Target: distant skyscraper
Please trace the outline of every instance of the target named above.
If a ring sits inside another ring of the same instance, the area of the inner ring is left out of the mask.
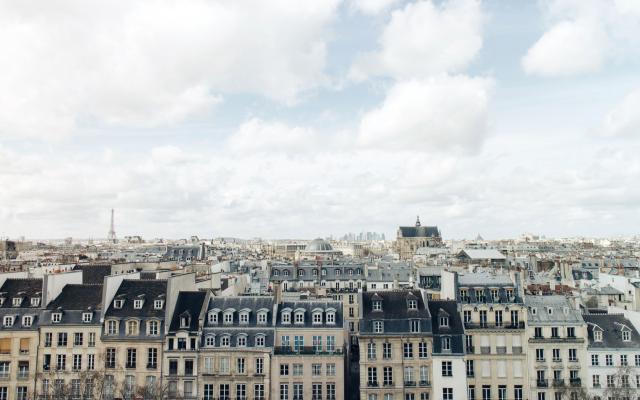
[[[112,243],[116,243],[117,240],[115,231],[114,222],[114,209],[111,209],[111,214],[110,229],[108,233],[108,241]]]

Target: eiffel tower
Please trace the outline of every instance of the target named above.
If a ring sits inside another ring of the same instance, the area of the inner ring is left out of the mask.
[[[114,209],[111,209],[111,216],[110,229],[108,233],[108,237],[107,240],[112,243],[116,243],[117,241],[114,224]]]

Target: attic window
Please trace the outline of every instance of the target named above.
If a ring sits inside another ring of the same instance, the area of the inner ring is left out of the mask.
[[[82,319],[83,323],[90,323],[92,320],[92,313],[88,312],[86,312],[82,314]]]
[[[36,307],[40,305],[40,298],[38,297],[33,297],[32,299],[31,297],[30,303],[32,307]]]
[[[258,324],[266,324],[267,322],[267,312],[261,311],[263,312],[258,312],[257,316],[257,320]]]
[[[31,326],[33,321],[33,317],[31,316],[23,316],[22,323],[23,326],[25,327],[29,327]]]
[[[304,312],[300,311],[295,313],[295,323],[298,324],[303,324],[304,322]]]
[[[14,321],[14,317],[12,316],[5,316],[3,320],[3,326],[5,327],[9,327],[13,326]]]
[[[58,312],[51,314],[51,320],[53,323],[57,323],[61,322],[61,318],[62,314]]]
[[[598,342],[602,342],[603,336],[602,331],[598,330],[594,330],[594,341]]]
[[[137,299],[135,300],[134,301],[134,309],[141,309],[143,305],[144,301],[145,300]]]
[[[187,316],[183,316],[181,317],[180,318],[180,326],[181,328],[185,328],[189,327],[190,323],[190,318]]]
[[[449,325],[449,317],[443,316],[439,318],[440,327],[448,327]]]
[[[631,339],[631,334],[629,330],[622,330],[622,340],[626,342],[630,341]]]
[[[417,308],[417,300],[409,300],[408,303],[408,309],[412,310],[416,310]]]
[[[14,307],[19,307],[21,304],[23,300],[21,297],[16,297],[14,298],[12,303]]]
[[[210,312],[208,316],[209,323],[213,324],[217,324],[218,322],[218,313],[216,312]]]
[[[547,307],[547,311],[549,315],[552,315],[553,313],[553,308],[549,307]]]
[[[327,312],[327,317],[326,315],[327,323],[328,324],[335,324],[335,312],[331,311],[329,312]]]
[[[281,319],[283,324],[290,324],[291,322],[291,313],[289,312],[283,312],[282,315]]]
[[[229,311],[224,313],[223,320],[224,324],[229,324],[233,323],[233,312],[231,311]]]
[[[163,300],[155,300],[154,303],[154,309],[159,310],[163,308]]]
[[[118,300],[114,300],[114,308],[119,309],[121,309],[122,308],[124,304],[124,300],[120,299],[116,299]]]
[[[382,310],[382,301],[378,300],[377,300],[373,302],[373,309],[374,311],[378,310]]]
[[[531,310],[531,314],[533,315],[537,315],[537,309],[536,307],[532,307]]]
[[[249,320],[249,312],[245,311],[239,314],[239,322],[242,324],[248,324]]]
[[[322,313],[320,312],[316,312],[314,313],[313,314],[313,321],[312,321],[314,325],[321,324],[322,324]]]

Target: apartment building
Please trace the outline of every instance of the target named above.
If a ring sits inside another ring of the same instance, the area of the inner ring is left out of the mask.
[[[37,369],[38,327],[42,305],[43,279],[6,279],[0,288],[0,400],[24,400],[31,399],[35,390],[36,373]]]
[[[161,377],[161,365],[165,331],[165,316],[167,293],[167,280],[145,280],[123,279],[112,299],[105,306],[106,310],[101,338],[104,347],[105,391],[104,398],[118,397],[131,398],[140,390],[162,390]]]
[[[198,378],[199,374],[198,359],[198,353],[201,343],[201,337],[204,321],[204,313],[210,292],[199,291],[181,291],[178,296],[173,314],[170,318],[168,331],[165,338],[165,345],[162,363],[163,378],[166,384],[160,393],[173,397],[178,397],[182,399],[194,399],[198,397]]]
[[[640,334],[630,321],[621,314],[584,314],[583,318],[587,324],[588,338],[587,357],[588,355],[587,380],[586,388],[594,400],[619,399],[634,399],[640,395]]]
[[[359,299],[361,316],[359,345],[360,353],[360,398],[370,400],[392,400],[415,399],[426,400],[431,398],[433,375],[431,351],[433,344],[431,315],[425,299],[421,291],[417,290],[405,291],[389,291],[360,293]],[[405,374],[411,379],[405,381]]]
[[[265,400],[270,398],[271,390],[271,360],[274,343],[274,298],[270,296],[245,296],[241,297],[208,297],[204,303],[203,326],[199,343],[198,361],[200,398],[207,400],[235,398],[239,400],[246,399]]]
[[[427,301],[432,320],[433,344],[432,358],[433,374],[433,394],[435,398],[463,400],[467,398],[466,373],[464,342],[464,327],[455,301]],[[418,383],[423,384],[430,374],[422,368],[419,372],[414,374],[413,367],[405,367],[404,376],[405,384],[419,379]],[[405,396],[405,400],[414,400],[413,396]]]
[[[457,277],[457,299],[462,313],[465,330],[468,396],[469,400],[505,400],[509,399],[524,400],[527,386],[527,353],[523,351],[526,344],[526,326],[527,312],[523,300],[521,287],[517,284],[517,279],[506,274],[488,273],[466,273]]]
[[[102,364],[101,366],[103,351],[100,338],[102,327],[100,316],[102,305],[102,285],[88,284],[67,284],[62,289],[60,294],[47,305],[46,309],[42,310],[39,324],[38,359],[37,363],[38,373],[36,384],[36,393],[43,398],[100,398],[102,385]]]
[[[285,301],[277,305],[277,311],[275,323],[275,344],[271,370],[271,398],[282,400],[300,400],[304,399],[321,400],[341,400],[345,398],[345,356],[346,334],[341,303],[329,301],[315,301],[301,300],[299,301]]]
[[[573,392],[577,394],[586,378],[587,344],[587,328],[580,311],[576,309],[566,297],[561,295],[535,296],[530,295],[525,297],[525,301],[528,311],[527,321],[528,353],[529,384],[530,390],[529,398],[540,400],[560,400]]]

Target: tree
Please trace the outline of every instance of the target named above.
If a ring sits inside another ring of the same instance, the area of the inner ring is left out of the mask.
[[[604,398],[611,398],[617,400],[632,399],[636,399],[640,393],[636,385],[632,385],[631,381],[633,376],[635,376],[635,369],[627,365],[622,365],[617,368],[615,373],[613,376],[613,385],[608,385],[604,392]],[[607,378],[607,383],[609,383],[609,378]]]

